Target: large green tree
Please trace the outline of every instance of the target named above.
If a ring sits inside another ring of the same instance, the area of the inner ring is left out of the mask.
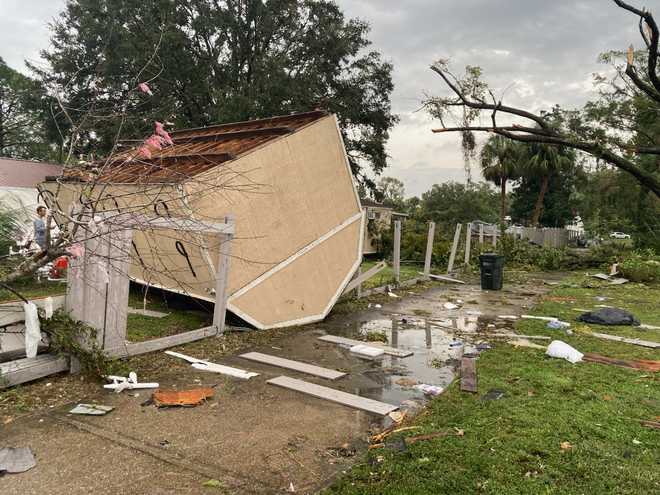
[[[575,154],[565,147],[554,147],[539,143],[532,143],[526,146],[521,146],[521,158],[519,171],[522,177],[528,179],[522,181],[518,188],[525,188],[532,183],[539,182],[539,186],[530,222],[533,227],[537,227],[543,210],[546,206],[545,199],[551,184],[551,179],[557,178],[565,172],[570,172],[575,166]]]
[[[592,109],[588,106],[581,111],[564,112],[561,125],[556,127],[554,112],[538,113],[507,105],[479,81],[480,73],[473,70],[461,78],[453,76],[446,61],[438,61],[430,68],[440,76],[453,95],[429,98],[426,103],[430,113],[441,121],[442,127],[433,132],[460,132],[464,137],[466,133],[487,132],[525,143],[540,143],[571,148],[589,155],[594,159],[608,164],[629,174],[651,193],[660,199],[660,168],[656,159],[660,154],[660,142],[656,133],[649,133],[645,123],[638,118],[637,112],[643,105],[649,109],[647,116],[657,123],[660,112],[660,77],[658,72],[660,29],[652,13],[622,0],[612,0],[615,5],[637,17],[643,48],[636,56],[632,45],[626,53],[624,65],[616,65],[616,80],[611,83],[611,90]],[[454,108],[463,110],[457,126],[447,125],[447,117]],[[610,118],[603,118],[601,103],[607,107]],[[488,118],[488,124],[484,125],[478,120],[482,115]],[[644,163],[650,161],[656,163],[650,166]]]
[[[477,220],[488,222],[497,222],[499,195],[485,182],[464,184],[455,182],[448,182],[441,184],[435,184],[426,192],[422,194],[421,200],[414,198],[408,200],[410,214],[423,222],[431,220],[439,224],[439,230],[449,232],[458,223],[465,223]]]
[[[5,156],[19,158],[45,158],[48,153],[47,141],[45,137],[44,121],[46,117],[43,111],[44,107],[43,102],[45,95],[39,83],[11,68],[0,57],[0,156]]]
[[[120,136],[139,136],[148,132],[152,120],[171,120],[178,128],[264,117],[320,107],[337,113],[354,173],[372,185],[361,172],[366,163],[378,174],[386,165],[385,143],[396,118],[391,112],[392,66],[383,60],[378,52],[369,50],[368,24],[356,19],[347,19],[334,2],[325,0],[69,0],[64,11],[52,25],[51,47],[42,54],[49,66],[44,69],[33,68],[46,84],[61,95],[62,102],[76,127],[75,134],[81,147],[107,154]],[[155,93],[147,99],[134,88],[146,80]]]
[[[490,137],[484,145],[480,153],[480,157],[481,171],[484,178],[489,181],[500,187],[500,225],[504,228],[507,211],[507,183],[518,179],[520,175],[521,146],[509,139],[498,135]]]

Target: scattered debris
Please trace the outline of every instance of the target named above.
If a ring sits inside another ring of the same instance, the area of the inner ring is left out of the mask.
[[[610,278],[610,276],[604,273],[598,273],[590,275],[592,278],[596,278],[602,280],[609,280]]]
[[[451,310],[458,309],[460,306],[450,302],[447,302],[443,304],[443,307],[448,310]]]
[[[432,279],[444,281],[461,284],[465,284],[465,282],[451,277],[439,275],[432,274],[428,274],[428,277]],[[424,275],[426,275],[422,272],[418,272],[419,274]]]
[[[326,449],[327,453],[333,457],[342,458],[347,458],[354,457],[357,452],[356,448],[352,447],[347,442],[339,447],[330,447]]]
[[[363,341],[332,335],[324,335],[317,338],[320,340],[337,344],[352,346],[359,345],[364,345]],[[399,349],[378,344],[374,344],[373,346],[383,350],[385,354],[391,355],[402,358],[410,356],[414,354],[412,351]]]
[[[444,390],[444,388],[439,386],[426,384],[417,384],[414,388],[421,391],[426,395],[436,396],[441,394]]]
[[[641,420],[640,422],[642,426],[655,429],[660,429],[660,421],[645,420]]]
[[[491,389],[484,395],[481,398],[482,401],[497,400],[498,400],[505,396],[505,391],[497,389]]]
[[[199,389],[194,389],[178,391],[163,391],[161,390],[154,392],[152,397],[154,404],[158,407],[185,406],[195,406],[199,405],[205,400],[213,396],[214,392],[212,388],[197,388]]]
[[[560,446],[561,450],[569,450],[573,448],[573,446],[570,442],[566,441],[562,442],[561,442]]]
[[[596,278],[605,281],[609,281],[610,285],[620,285],[629,282],[629,280],[624,278],[616,278],[615,275],[619,272],[615,271],[613,266],[610,275],[602,273],[598,273],[591,275],[592,278]]]
[[[406,416],[406,412],[398,411],[393,411],[387,414],[395,423],[399,424],[403,421]]]
[[[172,351],[164,351],[165,354],[185,360],[191,363],[192,367],[200,370],[218,373],[246,380],[259,375],[258,373],[252,372],[248,372],[244,370],[221,365],[182,354]]]
[[[222,486],[222,482],[216,479],[210,479],[208,480],[202,484],[202,486],[210,488],[221,488]]]
[[[369,309],[373,307],[373,308],[377,309],[381,309],[382,307],[382,305],[381,304],[373,303],[369,303],[368,306]]]
[[[69,411],[70,414],[91,415],[104,415],[113,410],[114,408],[113,406],[109,406],[92,404],[83,404],[81,403]]]
[[[410,426],[398,428],[395,423],[381,432],[370,437],[369,442],[372,444],[380,444],[387,437],[392,434],[405,431],[422,428],[419,426]]]
[[[405,438],[405,444],[410,445],[422,441],[426,441],[431,440],[437,438],[449,436],[457,436],[461,437],[464,436],[464,431],[460,429],[455,429],[454,431],[448,430],[450,431],[437,432],[408,437]]]
[[[128,377],[125,377],[110,375],[105,378],[110,380],[114,383],[102,386],[107,389],[114,390],[117,394],[124,390],[158,388],[160,384],[156,383],[139,383],[136,372],[130,372]]]
[[[141,309],[129,307],[127,311],[129,315],[132,314],[156,318],[163,318],[169,316],[169,313],[165,313],[157,311],[145,309]]]
[[[379,348],[374,347],[362,344],[361,344],[350,347],[350,352],[358,355],[373,358],[381,356],[384,354],[384,350]]]
[[[627,311],[617,308],[603,308],[598,310],[584,313],[577,318],[578,320],[586,323],[604,325],[616,325],[639,326],[640,324],[639,320],[633,315]]]
[[[548,356],[557,358],[564,359],[574,364],[581,361],[584,355],[569,345],[562,341],[556,340],[552,341],[546,350],[546,353]]]
[[[632,443],[636,445],[641,445],[642,443],[642,442],[636,439],[634,439],[633,438]]]
[[[656,342],[643,340],[634,338],[627,338],[625,337],[606,334],[593,332],[584,334],[591,336],[607,340],[617,341],[630,344],[638,345],[643,347],[654,348],[660,348],[660,343]]]
[[[647,324],[640,324],[639,327],[643,329],[650,330],[660,330],[660,326],[651,325]]]
[[[549,322],[558,320],[558,318],[556,317],[534,316],[536,315],[521,315],[521,318],[526,319],[533,319],[547,321]]]
[[[554,329],[565,329],[571,327],[570,323],[559,320],[552,320],[547,323],[547,328]]]
[[[455,340],[448,344],[448,350],[450,359],[458,361],[463,358],[464,348],[464,343],[461,341]]]
[[[639,369],[647,371],[656,372],[660,372],[660,361],[648,360],[625,360],[617,359],[593,353],[586,353],[584,356],[584,361],[610,365],[633,369]]]
[[[418,381],[413,379],[403,377],[395,381],[396,384],[399,385],[403,387],[413,387],[418,384]]]
[[[513,315],[500,315],[496,317],[498,318],[496,319],[511,320],[516,320],[520,317]]]
[[[476,362],[475,358],[464,357],[461,361],[461,377],[460,390],[475,393],[477,392],[477,383]]]
[[[5,448],[0,448],[0,477],[5,473],[15,474],[16,473],[21,473],[29,470],[36,466],[36,460],[32,451],[29,447],[14,448],[9,447]]]
[[[621,285],[629,282],[629,280],[624,278],[615,278],[610,280],[610,285]]]
[[[393,292],[389,291],[388,291],[388,296],[392,297],[393,298],[398,298],[401,297]]]
[[[290,482],[288,489],[287,487],[287,492],[291,493],[295,493],[296,491],[294,486],[292,482]]]
[[[548,347],[536,344],[535,344],[524,338],[520,338],[516,339],[510,340],[507,342],[515,347],[526,347],[535,349],[546,350],[547,348]]]

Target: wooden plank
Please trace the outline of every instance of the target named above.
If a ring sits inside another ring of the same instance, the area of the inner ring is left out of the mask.
[[[400,260],[401,238],[401,221],[397,219],[394,223],[394,237],[393,260],[393,267],[394,277],[397,285],[400,281]]]
[[[497,226],[495,225],[493,225],[492,242],[493,247],[496,247],[497,243]]]
[[[216,275],[216,287],[214,311],[213,322],[213,326],[217,328],[218,334],[222,334],[224,331],[227,303],[227,288],[229,281],[229,270],[232,238],[232,234],[227,234],[221,239],[219,252],[218,269]],[[224,222],[228,225],[233,225],[233,216],[227,215]]]
[[[12,361],[5,363],[0,363],[0,389],[13,386],[24,383],[67,370],[69,367],[69,360],[67,357],[48,354],[38,356],[34,358],[26,358]]]
[[[634,338],[629,338],[607,334],[599,333],[595,332],[587,333],[588,335],[607,340],[616,341],[636,345],[651,348],[660,348],[660,343],[656,342],[643,340]]]
[[[476,358],[463,357],[461,361],[461,382],[460,387],[462,391],[466,391],[476,393],[477,391],[477,383],[476,362]]]
[[[479,226],[479,243],[482,244],[484,243],[484,226],[485,225],[481,224]]]
[[[346,375],[345,373],[301,362],[261,353],[255,352],[243,353],[239,357],[249,360],[269,365],[293,370],[331,380],[335,380]]]
[[[384,416],[393,411],[397,410],[398,406],[393,405],[362,397],[300,380],[284,376],[281,376],[267,381],[268,384],[279,386],[288,389],[300,392],[316,397],[358,409]]]
[[[24,322],[25,313],[23,307],[23,301],[4,302],[0,304],[0,327],[3,327],[14,324]],[[51,296],[53,300],[53,311],[63,307],[65,302],[66,297],[62,294],[57,296]],[[35,303],[40,308],[44,308],[46,296],[42,298],[29,298],[30,301]]]
[[[374,276],[388,266],[385,261],[381,261],[371,268],[351,281],[346,287],[343,292],[345,294],[359,286],[360,284]]]
[[[435,228],[435,222],[429,222],[429,227],[427,239],[427,244],[426,248],[424,270],[423,275],[428,277],[430,274],[433,246],[434,242]]]
[[[467,265],[469,264],[470,258],[471,243],[472,225],[473,224],[469,223],[465,226],[467,227],[466,231],[465,246],[465,253],[464,264]]]
[[[460,237],[461,230],[462,228],[462,224],[457,224],[454,237],[448,265],[447,272],[448,275],[453,271],[454,263]]]
[[[461,284],[465,284],[465,282],[451,277],[439,275],[432,274],[428,274],[428,278],[444,281],[456,283]],[[418,272],[418,273],[423,275],[423,273],[422,272]]]
[[[366,342],[348,338],[332,335],[325,335],[317,338],[326,342],[353,346],[356,345],[365,345]],[[398,349],[380,344],[376,342],[369,342],[368,345],[382,349],[386,354],[398,357],[407,357],[413,355],[412,351]]]
[[[214,326],[210,326],[187,332],[138,343],[133,343],[127,342],[125,345],[121,345],[112,349],[106,349],[107,354],[114,357],[123,357],[137,355],[155,351],[179,345],[217,335],[217,330]]]

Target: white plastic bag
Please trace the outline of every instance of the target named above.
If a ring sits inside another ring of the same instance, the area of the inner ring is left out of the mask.
[[[53,300],[51,296],[48,296],[44,301],[44,305],[45,315],[46,319],[50,319],[53,315]]]
[[[41,340],[41,333],[37,307],[33,302],[23,303],[25,314],[25,343],[26,355],[28,358],[32,358],[36,357],[38,349],[38,345]]]
[[[551,342],[546,351],[547,356],[564,359],[574,364],[581,361],[583,357],[583,354],[564,342],[557,340]]]

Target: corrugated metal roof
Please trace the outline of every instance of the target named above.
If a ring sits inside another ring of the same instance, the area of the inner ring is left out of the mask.
[[[117,153],[101,164],[95,166],[100,169],[100,174],[96,180],[103,182],[124,183],[162,183],[181,182],[249,152],[262,145],[283,135],[290,134],[307,125],[328,115],[324,110],[235,123],[223,124],[200,128],[179,130],[170,132],[174,144],[152,152],[152,156],[149,160],[138,156],[136,147]],[[87,171],[79,169],[67,170],[67,176],[90,180],[93,176]]]
[[[44,181],[46,176],[56,176],[61,174],[63,167],[60,165],[44,162],[6,158],[0,157],[0,187],[12,187],[35,188],[37,184]]]

